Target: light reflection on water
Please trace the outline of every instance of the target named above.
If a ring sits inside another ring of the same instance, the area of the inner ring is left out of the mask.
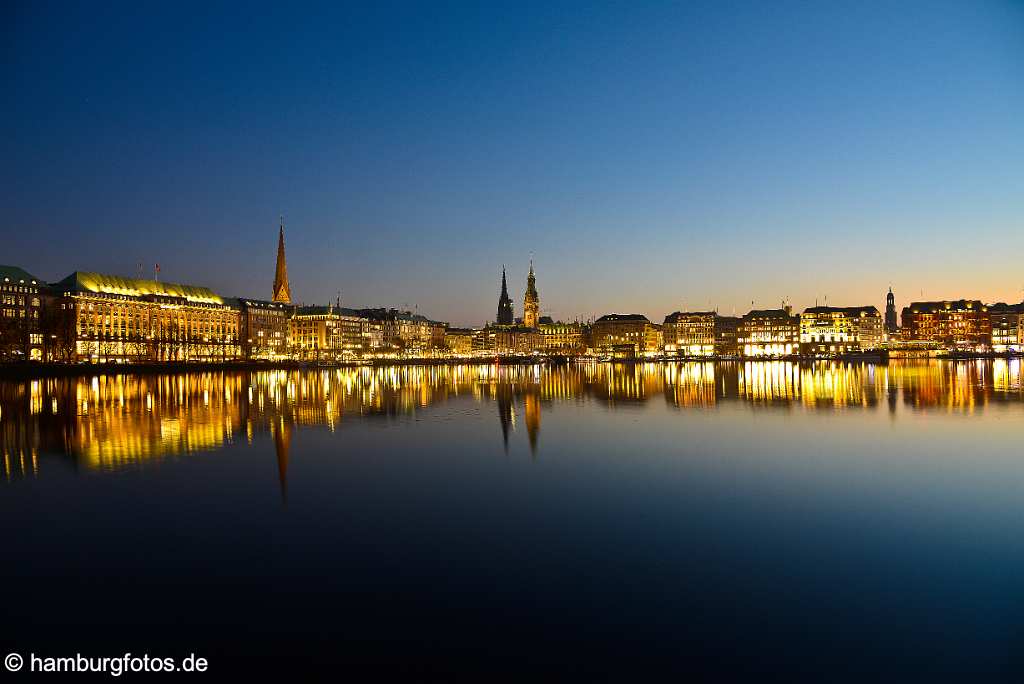
[[[497,367],[484,365],[111,376],[0,383],[1,515],[6,522],[4,584],[14,590],[0,604],[0,639],[10,650],[55,649],[54,655],[153,651],[154,643],[209,655],[222,671],[308,668],[408,679],[409,667],[421,665],[440,679],[523,680],[539,674],[632,681],[637,661],[685,676],[696,666],[796,674],[811,680],[934,679],[954,673],[966,682],[1019,673],[1024,665],[1024,540],[1024,459],[1020,456],[1024,401],[1020,360],[863,364],[770,362]]]
[[[903,410],[973,413],[992,405],[1024,400],[1020,358],[955,362],[935,361],[895,362],[885,365],[824,362],[809,364],[784,362],[645,364],[630,365],[588,364],[550,367],[477,365],[445,366],[407,366],[295,371],[213,372],[160,375],[121,375],[0,382],[0,434],[5,478],[39,474],[40,453],[68,454],[85,469],[117,469],[168,456],[211,450],[240,441],[251,443],[257,434],[270,432],[279,448],[287,449],[294,429],[317,425],[333,431],[343,422],[368,417],[412,417],[427,407],[461,399],[493,406],[504,442],[517,427],[525,427],[532,450],[537,450],[543,412],[558,402],[593,401],[610,407],[641,406],[658,401],[677,409],[709,408],[725,404],[813,411],[885,411],[895,417]]]

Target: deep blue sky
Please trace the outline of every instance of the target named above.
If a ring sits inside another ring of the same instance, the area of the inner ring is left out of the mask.
[[[890,282],[899,299],[962,297],[1020,301],[1024,274],[1024,2],[931,2],[543,3],[303,5],[299,3],[197,4],[5,3],[0,22],[2,240],[0,263],[17,263],[45,279],[59,279],[77,268],[133,275],[138,262],[161,264],[164,279],[208,285],[223,293],[270,297],[279,213],[284,213],[293,296],[310,304],[341,296],[347,306],[418,304],[420,312],[458,324],[478,324],[494,316],[501,263],[507,264],[518,315],[530,252],[534,252],[542,307],[558,318],[636,310],[657,319],[674,309],[716,306],[725,313],[775,305],[786,296],[800,309],[827,295],[831,304],[882,304]]]

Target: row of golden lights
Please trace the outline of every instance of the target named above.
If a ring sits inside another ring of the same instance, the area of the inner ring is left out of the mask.
[[[456,395],[481,383],[509,383],[527,386],[541,384],[559,375],[538,366],[461,365],[459,366],[408,366],[322,370],[309,372],[278,370],[247,374],[213,373],[155,376],[99,376],[71,381],[63,380],[33,380],[28,385],[30,414],[39,414],[46,408],[54,415],[61,413],[63,401],[73,392],[75,414],[86,416],[94,405],[119,407],[131,411],[141,403],[148,412],[157,404],[175,401],[180,405],[193,406],[197,400],[204,408],[219,400],[229,405],[238,395],[262,409],[267,401],[278,407],[284,402],[308,401],[311,397],[329,399],[333,393],[345,397],[361,397],[372,405],[375,395],[387,391],[444,389]],[[976,384],[978,378],[985,380],[986,363],[991,363],[991,389],[1002,392],[1021,390],[1021,360],[998,359],[988,362],[981,360],[946,366],[936,364],[879,366],[819,363],[809,367],[787,362],[745,362],[734,366],[740,395],[750,388],[782,388],[787,396],[802,392],[821,397],[849,390],[851,384],[870,386],[899,384],[912,387],[925,383]],[[604,384],[612,394],[659,379],[669,386],[713,383],[730,375],[709,361],[678,364],[640,364],[626,367],[595,363],[577,366],[577,381],[586,384]],[[0,395],[0,421],[7,395]],[[625,392],[630,396],[644,394],[642,390]]]

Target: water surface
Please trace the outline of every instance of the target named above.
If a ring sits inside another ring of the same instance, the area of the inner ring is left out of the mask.
[[[5,522],[3,638],[9,647],[48,655],[205,654],[216,672],[326,670],[368,677],[515,679],[540,675],[620,678],[656,669],[678,673],[754,674],[772,671],[805,678],[898,679],[941,676],[1012,679],[1022,668],[1024,600],[1024,403],[1019,360],[869,364],[721,363],[496,367],[491,365],[110,376],[0,383],[1,513]]]

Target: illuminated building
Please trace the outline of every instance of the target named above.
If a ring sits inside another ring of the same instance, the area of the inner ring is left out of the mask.
[[[536,329],[523,326],[491,326],[490,329],[493,334],[493,352],[499,355],[529,355],[541,349],[543,344],[543,335]]]
[[[310,306],[296,307],[289,319],[291,357],[306,360],[335,360],[341,358],[344,350],[343,331],[340,321],[340,313],[331,305],[326,306]]]
[[[577,355],[586,352],[586,326],[578,322],[568,323],[554,322],[544,316],[538,326],[542,337],[542,348],[547,354],[564,355]]]
[[[498,303],[496,323],[499,325],[514,325],[514,314],[511,300],[508,294],[505,271],[503,266],[502,273],[501,290]]]
[[[289,355],[288,345],[289,327],[288,317],[291,307],[283,303],[271,302],[264,300],[240,299],[224,299],[239,311],[240,334],[242,353],[245,358],[270,360],[285,358]]]
[[[611,354],[615,356],[649,356],[658,354],[662,347],[662,337],[661,326],[652,323],[642,314],[613,314],[603,316],[595,321],[592,327],[593,347],[600,353]]]
[[[712,310],[702,312],[675,312],[666,316],[662,327],[665,353],[683,357],[708,357],[716,355],[736,355],[736,341],[739,319],[734,317],[722,317]]]
[[[800,318],[791,314],[791,308],[787,306],[781,309],[761,310],[753,310],[744,315],[738,331],[737,344],[740,355],[747,357],[779,357],[795,354],[799,351],[800,329]]]
[[[1022,333],[1024,333],[1019,324],[1021,314],[1024,310],[1024,303],[1014,304],[997,303],[988,306],[988,311],[991,323],[992,347],[993,351],[1000,353],[1021,351],[1024,347]]]
[[[474,331],[469,329],[459,328],[448,328],[445,332],[445,348],[448,353],[454,356],[467,357],[472,355],[474,348]]]
[[[337,305],[307,306],[294,308],[289,319],[290,345],[292,358],[323,360],[338,360],[354,356],[361,353],[369,346],[365,332],[369,321],[354,310],[341,307]]]
[[[875,306],[849,307],[833,307],[821,306],[806,309],[800,316],[800,352],[804,354],[821,355],[838,354],[876,349],[882,344],[882,318]]]
[[[992,329],[988,308],[979,301],[962,299],[953,301],[913,302],[902,310],[902,335],[904,341],[936,345],[942,349],[974,351],[989,348],[992,342]]]
[[[279,232],[279,239],[272,300],[276,302],[287,304],[291,303],[291,297],[286,265],[283,226],[283,217]]]
[[[897,313],[894,301],[894,295],[890,286],[886,299],[885,322],[885,333],[890,336],[897,334],[898,329]]]
[[[717,355],[722,356],[738,356],[738,341],[739,329],[742,321],[739,317],[731,316],[717,316],[715,322],[715,350]]]
[[[353,314],[367,320],[367,328],[378,331],[381,341],[379,350],[387,352],[419,352],[445,349],[445,331],[447,323],[435,321],[409,311],[400,311],[393,309],[356,309]]]
[[[77,271],[51,287],[56,296],[53,305],[67,314],[62,323],[71,334],[59,338],[70,340],[73,345],[67,356],[68,360],[85,361],[219,361],[238,358],[241,354],[239,339],[240,312],[209,288]]]
[[[473,353],[478,355],[493,354],[495,350],[496,326],[487,325],[483,328],[474,331],[472,345]]]
[[[524,297],[524,311],[523,324],[528,328],[537,328],[539,323],[539,296],[536,289],[536,281],[534,273],[532,260],[531,258],[526,291]]]
[[[26,360],[43,360],[43,336],[41,332],[42,299],[40,281],[19,267],[0,265],[0,361]]]

